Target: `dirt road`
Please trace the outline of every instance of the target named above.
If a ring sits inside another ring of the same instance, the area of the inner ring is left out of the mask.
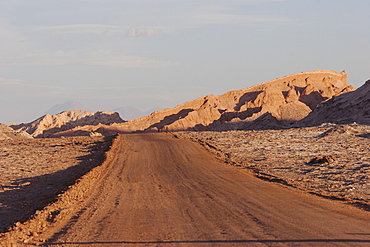
[[[217,160],[196,143],[176,138],[169,134],[132,134],[119,136],[119,149],[110,168],[95,185],[86,201],[82,203],[81,208],[49,242],[49,246],[124,246],[128,245],[143,246],[300,246],[343,246],[349,245],[358,246],[370,245],[370,213],[332,201],[305,194],[283,186],[254,178],[242,169],[231,167]]]

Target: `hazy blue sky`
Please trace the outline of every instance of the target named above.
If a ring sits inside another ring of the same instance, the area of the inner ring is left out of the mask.
[[[54,105],[69,101],[78,101],[92,110],[109,110],[124,106],[135,106],[145,111],[155,106],[171,107],[207,94],[220,94],[232,90],[244,88],[279,77],[294,73],[319,69],[328,69],[338,71],[346,70],[349,75],[349,83],[357,87],[370,77],[370,1],[365,0],[74,0],[0,0],[0,123],[29,122],[39,117]]]

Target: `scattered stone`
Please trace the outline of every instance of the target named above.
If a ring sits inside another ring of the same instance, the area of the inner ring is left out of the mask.
[[[337,157],[330,155],[326,156],[319,156],[315,157],[308,162],[307,164],[311,165],[316,164],[332,163],[333,162],[337,159],[335,158]]]
[[[89,135],[91,137],[99,137],[103,136],[101,133],[97,132],[90,132]]]
[[[353,127],[349,125],[335,125],[335,126],[326,131],[318,136],[318,137],[322,138],[331,135],[340,134],[357,135],[362,134],[362,132]]]
[[[264,174],[285,181],[290,185],[307,192],[332,198],[339,198],[353,202],[357,202],[361,205],[369,204],[370,209],[370,139],[354,133],[370,133],[370,125],[352,124],[345,125],[331,124],[324,124],[318,127],[295,128],[279,130],[259,130],[214,132],[210,131],[200,132],[182,132],[176,133],[178,137],[189,138],[200,143],[205,147],[213,146],[208,150],[232,165],[242,166],[257,176]],[[320,137],[324,133],[330,133]]]

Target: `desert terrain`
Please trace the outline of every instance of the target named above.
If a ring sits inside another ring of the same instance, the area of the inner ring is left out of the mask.
[[[108,149],[111,142],[111,138],[97,137],[69,137],[71,138],[49,139],[30,139],[4,140],[0,141],[0,171],[1,175],[0,180],[0,233],[6,232],[13,226],[28,220],[37,210],[41,210],[47,205],[55,201],[57,195],[64,191],[80,177],[94,167],[101,164],[104,159],[104,154]]]
[[[102,246],[140,245],[145,246],[172,245],[195,246],[242,245],[275,246],[319,245],[348,246],[369,245],[370,219],[370,81],[357,89],[347,84],[347,73],[319,70],[290,75],[241,90],[231,91],[219,96],[208,95],[169,109],[161,110],[139,119],[124,121],[114,112],[65,111],[55,115],[45,115],[29,123],[0,125],[0,246],[21,246],[25,244],[40,244],[66,246],[95,245]]]
[[[94,131],[104,134],[142,132],[156,132],[190,130],[190,131],[247,129],[266,128],[276,128],[289,127],[294,123],[306,117],[322,102],[356,89],[348,84],[346,71],[338,72],[323,70],[314,71],[297,73],[272,80],[245,89],[230,91],[220,95],[207,95],[174,107],[154,112],[148,116],[122,123],[112,124],[108,126],[98,125],[80,126],[55,133],[54,137],[73,135],[80,132]]]
[[[41,244],[49,246],[124,246],[128,245],[143,246],[246,246],[348,246],[369,245],[370,214],[363,210],[338,202],[317,197],[286,186],[257,179],[242,168],[233,167],[217,159],[196,142],[180,138],[176,135],[163,133],[120,135],[115,139],[105,162],[100,166],[94,168],[55,201],[40,211],[28,222],[16,224],[10,233],[4,235],[3,243],[16,243]]]
[[[284,184],[311,193],[336,200],[342,200],[361,207],[366,210],[370,210],[370,126],[355,124],[332,124],[328,123],[318,127],[295,128],[279,130],[264,130],[213,132],[182,132],[177,135],[187,137],[201,144],[231,165],[244,168],[260,178]]]

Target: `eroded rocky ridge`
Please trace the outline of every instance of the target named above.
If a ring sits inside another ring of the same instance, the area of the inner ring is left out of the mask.
[[[191,130],[218,130],[241,129],[265,129],[286,126],[304,118],[322,102],[340,94],[354,90],[353,86],[348,86],[347,75],[345,71],[339,73],[325,70],[318,70],[316,71],[299,73],[287,76],[263,83],[257,85],[246,89],[231,91],[219,96],[209,95],[190,101],[171,109],[166,109],[155,112],[148,116],[130,121],[122,124],[113,126],[109,129],[121,132],[148,131],[168,131]],[[103,132],[108,130],[104,127],[99,130]]]
[[[370,79],[365,84],[356,90],[351,92],[346,93],[335,97],[321,104],[311,113],[304,119],[297,124],[300,126],[312,126],[319,125],[326,122],[335,123],[346,124],[356,122],[362,124],[370,124]]]
[[[20,132],[15,131],[11,128],[8,126],[4,124],[0,124],[0,140],[17,140],[28,139],[32,139],[32,136],[27,133],[23,131],[18,131]]]
[[[62,120],[52,120],[53,116],[45,116],[26,126],[17,127],[17,129],[25,130],[33,136],[42,137],[58,137],[63,136],[86,135],[93,133],[100,133],[107,135],[118,133],[170,131],[193,130],[197,131],[206,130],[231,130],[254,129],[271,129],[289,127],[306,116],[321,103],[335,96],[355,90],[352,86],[348,86],[346,71],[340,73],[327,70],[317,70],[317,71],[297,73],[256,85],[246,89],[231,91],[219,96],[208,95],[175,107],[157,111],[148,116],[126,122],[120,120],[108,121],[110,125],[105,121],[93,121],[85,116],[83,120],[70,120],[55,124],[54,123]],[[72,114],[67,112],[63,115]],[[55,127],[50,127],[51,123]]]
[[[22,131],[26,132],[33,137],[52,137],[56,133],[72,129],[78,126],[83,126],[90,125],[95,126],[101,124],[106,125],[110,125],[114,123],[121,123],[125,122],[120,117],[118,113],[114,112],[101,111],[95,112],[91,112],[79,110],[75,110],[71,111],[65,111],[58,114],[54,115],[47,114],[41,117],[30,123],[14,124],[8,125],[17,132]]]

